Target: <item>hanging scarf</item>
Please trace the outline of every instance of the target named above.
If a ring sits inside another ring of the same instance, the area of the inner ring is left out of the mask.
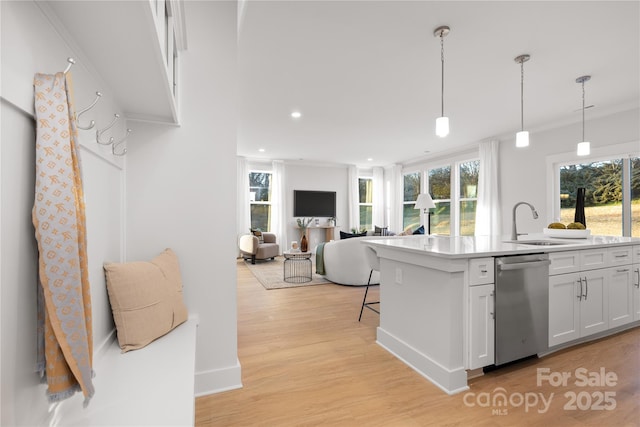
[[[50,402],[62,400],[81,390],[85,397],[85,406],[94,393],[92,381],[93,372],[92,367],[93,347],[90,291],[87,264],[86,230],[83,194],[77,143],[77,129],[72,113],[73,96],[70,75],[58,73],[54,75],[36,74],[34,80],[36,120],[36,172],[35,199],[32,216],[39,251],[38,330],[38,371],[48,386],[47,394]]]

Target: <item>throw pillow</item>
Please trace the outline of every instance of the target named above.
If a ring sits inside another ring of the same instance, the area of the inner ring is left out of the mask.
[[[264,241],[264,237],[260,229],[251,229],[251,233],[255,236],[258,237],[259,243],[263,243]]]
[[[421,234],[425,234],[424,226],[422,225],[412,233],[415,235]]]
[[[340,231],[340,239],[345,239],[357,237],[362,237],[367,235],[367,233],[366,231],[361,233],[348,233]]]
[[[167,249],[149,262],[104,263],[108,294],[111,306],[119,344],[123,352],[142,348],[187,320],[188,312],[183,300],[182,287],[178,258],[171,249]]]

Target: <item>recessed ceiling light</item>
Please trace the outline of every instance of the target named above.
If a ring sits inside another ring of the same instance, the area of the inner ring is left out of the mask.
[[[368,158],[367,161],[373,161],[373,158]]]
[[[260,152],[264,152],[267,151],[263,148],[259,148],[258,151]]]
[[[301,118],[302,115],[300,111],[293,111],[290,116],[295,119],[297,119]]]

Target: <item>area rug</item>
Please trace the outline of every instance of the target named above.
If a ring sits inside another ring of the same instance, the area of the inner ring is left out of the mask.
[[[252,265],[250,261],[242,261],[261,284],[268,290],[277,289],[299,287],[333,283],[322,276],[315,273],[315,262],[313,262],[312,269],[312,281],[304,283],[289,283],[284,281],[284,257],[276,257],[275,260],[256,261],[256,265]]]

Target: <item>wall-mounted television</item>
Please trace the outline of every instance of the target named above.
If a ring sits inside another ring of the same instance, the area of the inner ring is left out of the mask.
[[[336,191],[318,191],[294,190],[294,198],[293,203],[294,207],[293,217],[336,217]]]

